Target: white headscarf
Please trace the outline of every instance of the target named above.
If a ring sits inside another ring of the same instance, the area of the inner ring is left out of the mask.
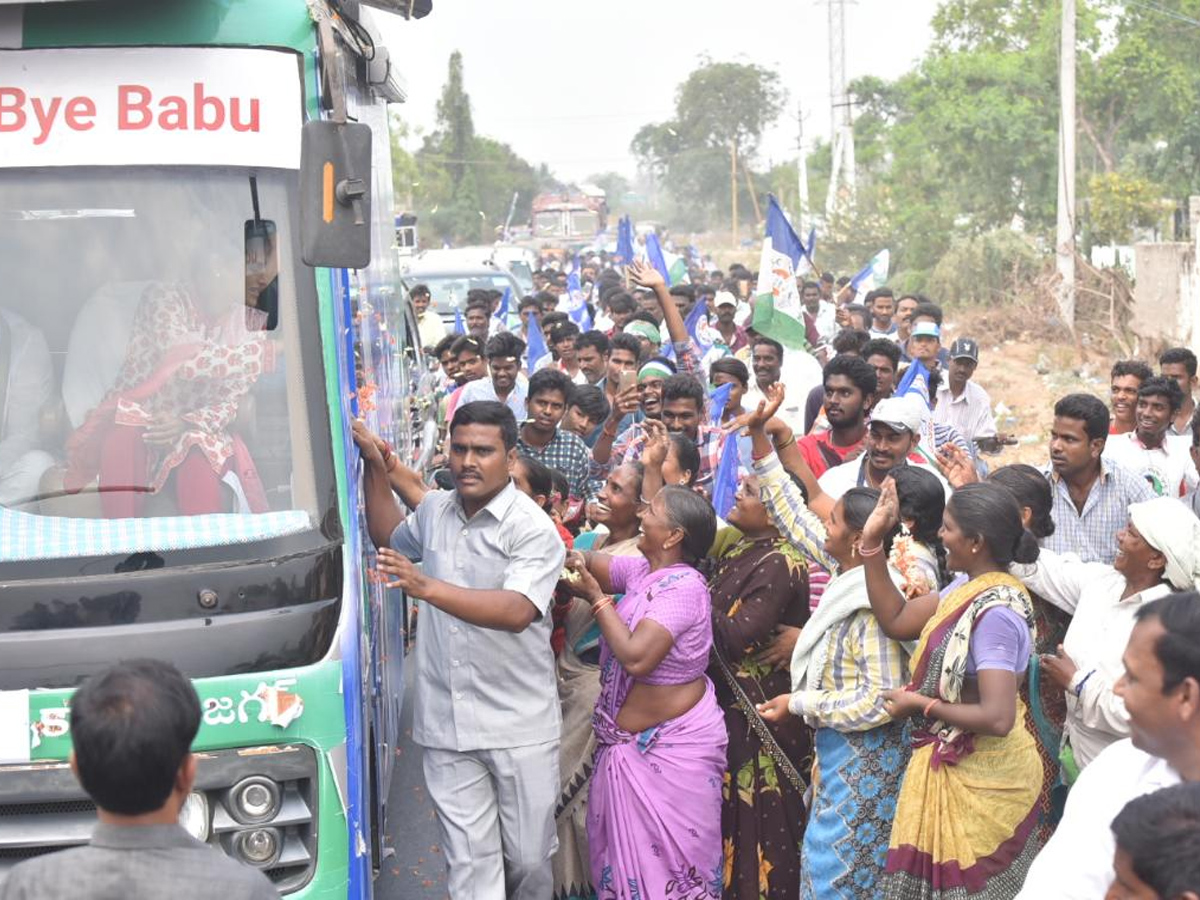
[[[1188,506],[1173,497],[1160,497],[1129,505],[1130,520],[1146,542],[1166,557],[1165,579],[1178,591],[1200,590],[1200,521]]]

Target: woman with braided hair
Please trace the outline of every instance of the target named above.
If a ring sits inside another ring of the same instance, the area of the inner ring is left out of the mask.
[[[895,641],[919,640],[912,658],[912,680],[906,688],[884,692],[885,707],[895,720],[911,719],[912,752],[897,802],[883,878],[883,896],[892,900],[956,900],[963,897],[1014,898],[1040,846],[1037,830],[1043,767],[1032,733],[1027,729],[1018,685],[1029,666],[1033,640],[1033,608],[1028,592],[1008,570],[1010,563],[1031,563],[1039,556],[1035,537],[1024,528],[1018,504],[1000,484],[983,483],[961,486],[947,503],[941,533],[951,570],[963,573],[940,591],[907,600],[888,576],[884,543],[902,516],[894,480],[887,478],[878,503],[863,529],[861,548],[871,606],[884,632]]]

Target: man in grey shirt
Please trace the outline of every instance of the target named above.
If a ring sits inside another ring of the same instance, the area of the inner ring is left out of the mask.
[[[448,889],[453,900],[544,900],[552,894],[551,857],[557,845],[554,812],[559,787],[558,766],[560,718],[548,607],[565,559],[565,547],[549,517],[511,482],[509,470],[516,457],[517,427],[512,410],[497,401],[475,401],[458,406],[450,427],[449,463],[456,490],[428,492],[410,515],[403,519],[387,476],[398,460],[363,434],[356,434],[364,463],[364,491],[369,532],[379,551],[379,569],[410,596],[423,601],[415,651],[416,679],[412,739],[424,748],[423,765],[427,787],[438,814],[449,872]]]
[[[30,859],[14,867],[0,888],[1,900],[57,900],[68,897],[84,900],[121,900],[164,897],[173,900],[278,900],[278,893],[266,876],[192,837],[177,821],[196,776],[196,760],[190,750],[201,720],[200,702],[190,682],[171,665],[153,659],[122,662],[87,681],[71,698],[70,720],[73,751],[69,763],[83,787],[96,804],[99,822],[88,845]]]

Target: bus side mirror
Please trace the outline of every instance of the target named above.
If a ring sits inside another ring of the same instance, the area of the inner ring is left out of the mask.
[[[303,125],[300,178],[300,224],[302,259],[306,265],[336,268],[366,268],[371,260],[371,129],[367,124],[324,121],[310,121]]]

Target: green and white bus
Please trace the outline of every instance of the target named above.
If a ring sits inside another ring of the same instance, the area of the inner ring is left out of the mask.
[[[406,599],[372,581],[350,423],[360,413],[408,459],[420,458],[423,365],[413,314],[397,280],[387,104],[403,98],[367,8],[349,0],[92,0],[16,3],[0,0],[0,876],[20,859],[88,841],[95,810],[69,772],[69,695],[80,681],[117,659],[148,656],[169,660],[193,680],[202,701],[198,781],[181,818],[191,834],[264,871],[289,898],[369,897],[379,862],[402,694]],[[373,0],[408,16],[423,14],[419,0]]]

